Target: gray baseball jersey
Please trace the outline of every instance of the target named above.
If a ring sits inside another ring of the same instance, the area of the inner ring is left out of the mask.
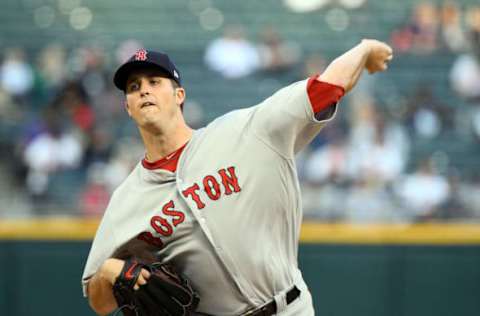
[[[130,239],[137,237],[159,246],[158,255],[160,260],[171,262],[192,281],[193,286],[200,294],[199,312],[216,315],[237,315],[252,307],[261,305],[275,298],[281,315],[313,315],[311,298],[297,265],[298,240],[302,217],[302,208],[294,158],[295,154],[309,143],[327,121],[317,121],[307,94],[307,81],[303,80],[284,88],[256,106],[231,112],[215,120],[204,128],[196,130],[181,154],[175,173],[162,169],[148,170],[140,162],[113,195],[96,234],[83,275],[84,293],[89,279],[115,250]],[[282,302],[284,293],[295,284],[302,290],[300,297],[286,308]],[[328,119],[332,119],[336,106]]]

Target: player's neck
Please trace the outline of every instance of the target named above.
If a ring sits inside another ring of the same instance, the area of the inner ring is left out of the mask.
[[[169,135],[167,134],[163,134],[141,133],[142,138],[145,146],[146,152],[145,159],[149,162],[154,162],[159,160],[165,157],[173,152],[182,146],[190,140],[194,131],[186,125],[185,125]]]

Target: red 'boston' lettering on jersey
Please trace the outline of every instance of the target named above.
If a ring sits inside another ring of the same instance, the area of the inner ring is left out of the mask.
[[[232,166],[227,168],[228,172],[231,175],[229,176],[224,168],[218,171],[222,179],[222,182],[225,188],[225,194],[229,196],[232,192],[232,188],[231,190],[230,186],[233,187],[234,192],[238,192],[242,191],[238,183],[238,179],[235,173],[235,167]]]
[[[140,240],[142,240],[154,246],[161,248],[163,247],[163,243],[160,238],[153,236],[152,233],[148,232],[142,232],[136,237]]]
[[[203,183],[205,191],[211,200],[217,200],[219,199],[221,195],[220,186],[216,179],[212,175],[208,175],[203,179]]]
[[[181,223],[185,220],[185,214],[180,211],[174,210],[175,205],[173,201],[171,200],[163,206],[162,211],[163,214],[173,217],[172,222],[173,226],[176,226]]]
[[[164,236],[168,236],[172,235],[173,231],[173,229],[169,222],[164,218],[160,216],[153,216],[150,221],[151,225],[157,233],[158,233]]]
[[[153,216],[150,220],[150,224],[154,231],[159,234],[165,237],[171,236],[174,232],[174,227],[185,221],[185,214],[181,211],[173,209],[176,207],[172,199],[162,206],[162,214],[167,216],[165,217],[158,215]],[[164,244],[160,238],[155,236],[150,232],[143,232],[136,237],[139,239],[145,241],[150,244],[159,247],[163,247]],[[168,218],[171,218],[172,224],[168,221]]]
[[[239,184],[238,179],[235,173],[235,167],[231,166],[226,169],[222,169],[218,171],[219,176],[220,175],[223,186],[225,190],[224,194],[229,195],[233,193],[233,192],[237,193],[241,191],[241,188]],[[203,178],[202,182],[203,186],[203,190],[207,195],[210,199],[214,201],[220,199],[221,195],[221,187],[219,181],[212,175],[208,175]],[[200,199],[200,195],[196,192],[200,190],[198,183],[194,183],[194,184],[183,191],[182,193],[186,198],[190,197],[194,200],[197,205],[197,209],[202,209],[206,206],[204,202]]]
[[[200,189],[198,184],[195,183],[195,184],[184,190],[182,193],[186,198],[190,196],[191,196],[196,203],[198,209],[202,209],[206,206],[205,205],[201,200],[200,197],[197,193],[196,191],[197,191]]]

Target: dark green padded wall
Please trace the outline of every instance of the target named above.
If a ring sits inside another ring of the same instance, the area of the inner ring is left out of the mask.
[[[315,302],[316,316],[423,316],[427,315],[444,316],[463,316],[480,315],[480,246],[381,246],[365,245],[359,246],[312,244],[302,244],[300,248],[299,261],[306,281],[310,287]],[[43,315],[62,316],[93,315],[81,293],[80,279],[84,263],[90,246],[89,242],[0,241],[0,267],[3,272],[0,284],[0,308],[2,315],[17,316]]]

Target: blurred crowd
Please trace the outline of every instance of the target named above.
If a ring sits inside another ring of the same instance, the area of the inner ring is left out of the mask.
[[[424,127],[432,123],[427,111],[434,111],[434,115],[439,115],[438,109],[432,110],[423,107],[431,104],[417,104],[422,100],[416,97],[408,113],[399,117],[379,107],[373,99],[357,96],[348,103],[350,110],[344,121],[340,120],[325,128],[314,144],[299,157],[300,174],[302,178],[302,189],[304,193],[304,208],[307,216],[333,221],[370,222],[411,222],[437,220],[462,220],[480,217],[480,211],[476,192],[480,189],[479,172],[472,169],[468,175],[448,164],[456,157],[449,157],[444,148],[438,147],[425,154],[415,156],[414,144],[421,138],[420,144],[439,137],[451,127],[446,124],[433,127]]]
[[[446,73],[449,79],[447,84],[435,90],[433,82],[422,82],[413,76],[403,100],[399,97],[392,106],[385,106],[380,99],[375,97],[375,89],[368,85],[361,86],[347,102],[349,110],[346,116],[325,129],[310,148],[299,159],[300,172],[304,197],[304,208],[307,216],[333,221],[364,222],[419,222],[437,220],[472,220],[480,218],[480,206],[478,196],[480,189],[480,167],[475,161],[480,138],[479,128],[480,108],[480,6],[464,7],[453,1],[447,1],[440,5],[429,2],[420,2],[412,8],[411,16],[391,33],[390,41],[397,59],[407,56],[418,56],[418,60],[439,59],[436,69],[427,69],[428,62],[422,70],[412,65],[407,71],[414,73],[433,71],[441,74]],[[443,97],[450,93],[437,94],[437,90],[451,91],[455,98],[451,100]],[[462,165],[462,161],[471,161],[466,167]],[[461,150],[450,150],[457,145]],[[447,64],[443,64],[443,60],[452,60]],[[382,86],[378,81],[372,85]]]
[[[125,59],[124,50],[129,54],[139,46],[126,42],[117,52],[117,56],[110,56],[98,47],[83,47],[70,51],[58,43],[52,43],[43,48],[38,54],[30,54],[19,48],[8,48],[4,53],[0,69],[0,142],[2,149],[1,171],[5,182],[2,199],[13,204],[4,212],[15,212],[22,210],[28,214],[97,214],[106,206],[111,192],[125,177],[141,155],[142,150],[124,113],[121,95],[116,92],[111,84],[109,58]]]
[[[441,147],[419,156],[417,148],[421,144],[430,144],[460,129],[466,139],[472,139],[472,147],[480,141],[480,7],[461,8],[453,1],[440,5],[421,3],[413,8],[411,16],[391,34],[390,41],[397,55],[420,55],[435,58],[442,54],[453,55],[452,63],[439,66],[450,75],[450,85],[443,88],[454,91],[457,98],[468,105],[468,114],[459,120],[460,110],[437,95],[429,84],[412,81],[409,93],[396,104],[385,106],[376,95],[375,82],[361,82],[357,92],[342,102],[341,114],[298,157],[298,170],[304,197],[305,216],[331,221],[376,222],[405,222],[435,220],[459,220],[480,218],[480,169],[464,171],[448,163],[455,158]],[[115,66],[129,57],[142,44],[131,40],[120,44],[112,54],[97,46],[86,46],[70,49],[58,43],[48,43],[38,52],[30,52],[18,47],[9,47],[1,52],[0,64],[0,200],[3,206],[0,216],[65,215],[96,216],[102,213],[113,191],[143,156],[143,148],[134,126],[124,111],[122,94],[115,90],[111,82],[111,73]],[[298,43],[285,39],[274,27],[267,27],[259,33],[256,40],[250,39],[241,25],[225,26],[223,35],[209,42],[204,49],[204,67],[235,84],[237,78],[275,77],[286,72],[297,71],[297,78],[303,78],[322,71],[327,61],[319,52],[305,54]],[[208,110],[208,104],[185,106],[187,118],[195,129],[209,122],[202,121],[202,111]],[[470,153],[459,151],[458,156]]]
[[[451,86],[461,97],[469,99],[480,99],[480,5],[462,8],[458,2],[452,1],[446,1],[440,6],[427,2],[422,2],[415,6],[409,20],[392,33],[391,41],[397,53],[410,53],[420,55],[432,54],[439,51],[445,51],[458,54],[450,73]]]

